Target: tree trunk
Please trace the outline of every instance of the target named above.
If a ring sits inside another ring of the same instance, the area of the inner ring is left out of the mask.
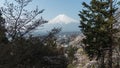
[[[108,68],[112,68],[112,47],[111,45],[108,53]]]
[[[113,21],[109,22],[111,23],[110,30],[110,34],[111,38],[110,36],[110,42],[111,42],[109,47],[108,54],[108,68],[112,68],[112,49],[113,51],[112,47],[114,44],[113,39],[113,35],[112,31],[113,27]],[[113,17],[113,10],[112,12],[113,8],[112,6],[113,6],[112,2],[113,4],[113,0],[109,0],[110,4],[110,19],[114,18]]]
[[[100,68],[105,68],[104,57],[105,59],[104,55],[105,57],[104,53],[102,53],[101,60]]]

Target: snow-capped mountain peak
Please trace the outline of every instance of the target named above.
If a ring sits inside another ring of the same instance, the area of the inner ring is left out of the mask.
[[[49,21],[50,24],[61,23],[67,24],[72,23],[78,23],[78,21],[64,14],[61,14],[57,16]]]

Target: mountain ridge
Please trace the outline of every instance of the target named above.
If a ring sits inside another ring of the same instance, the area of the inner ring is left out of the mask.
[[[71,32],[80,31],[79,27],[78,29],[79,24],[78,21],[64,14],[59,14],[59,15],[49,21],[48,23],[44,24],[43,23],[43,27],[39,27],[37,31],[35,32],[40,33],[47,33],[48,32],[54,28],[61,28],[62,29],[61,32]],[[58,20],[60,21],[57,21]]]

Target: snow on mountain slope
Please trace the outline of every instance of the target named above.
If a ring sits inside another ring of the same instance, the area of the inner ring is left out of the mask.
[[[49,21],[49,25],[50,24],[62,23],[66,24],[73,23],[78,23],[78,21],[64,14],[61,14],[57,16]]]
[[[36,32],[36,33],[40,33],[44,32],[49,31],[55,27],[56,28],[62,28],[62,32],[72,32],[79,31],[81,30],[77,27],[80,25],[78,20],[76,20],[64,14],[59,14],[59,15],[52,19],[47,22],[49,23],[44,24],[42,28],[40,26],[38,29]]]

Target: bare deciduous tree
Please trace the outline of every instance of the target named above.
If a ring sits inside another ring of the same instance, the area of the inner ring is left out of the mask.
[[[18,37],[21,37],[29,33],[33,30],[35,29],[42,24],[47,23],[47,21],[43,20],[42,16],[41,18],[36,17],[44,11],[44,9],[40,10],[39,10],[37,6],[36,9],[29,11],[26,9],[26,6],[33,0],[15,0],[13,1],[15,2],[11,3],[6,0],[4,6],[5,4],[5,6],[1,8],[2,12],[5,17],[6,22],[7,34],[9,38],[14,39]]]

